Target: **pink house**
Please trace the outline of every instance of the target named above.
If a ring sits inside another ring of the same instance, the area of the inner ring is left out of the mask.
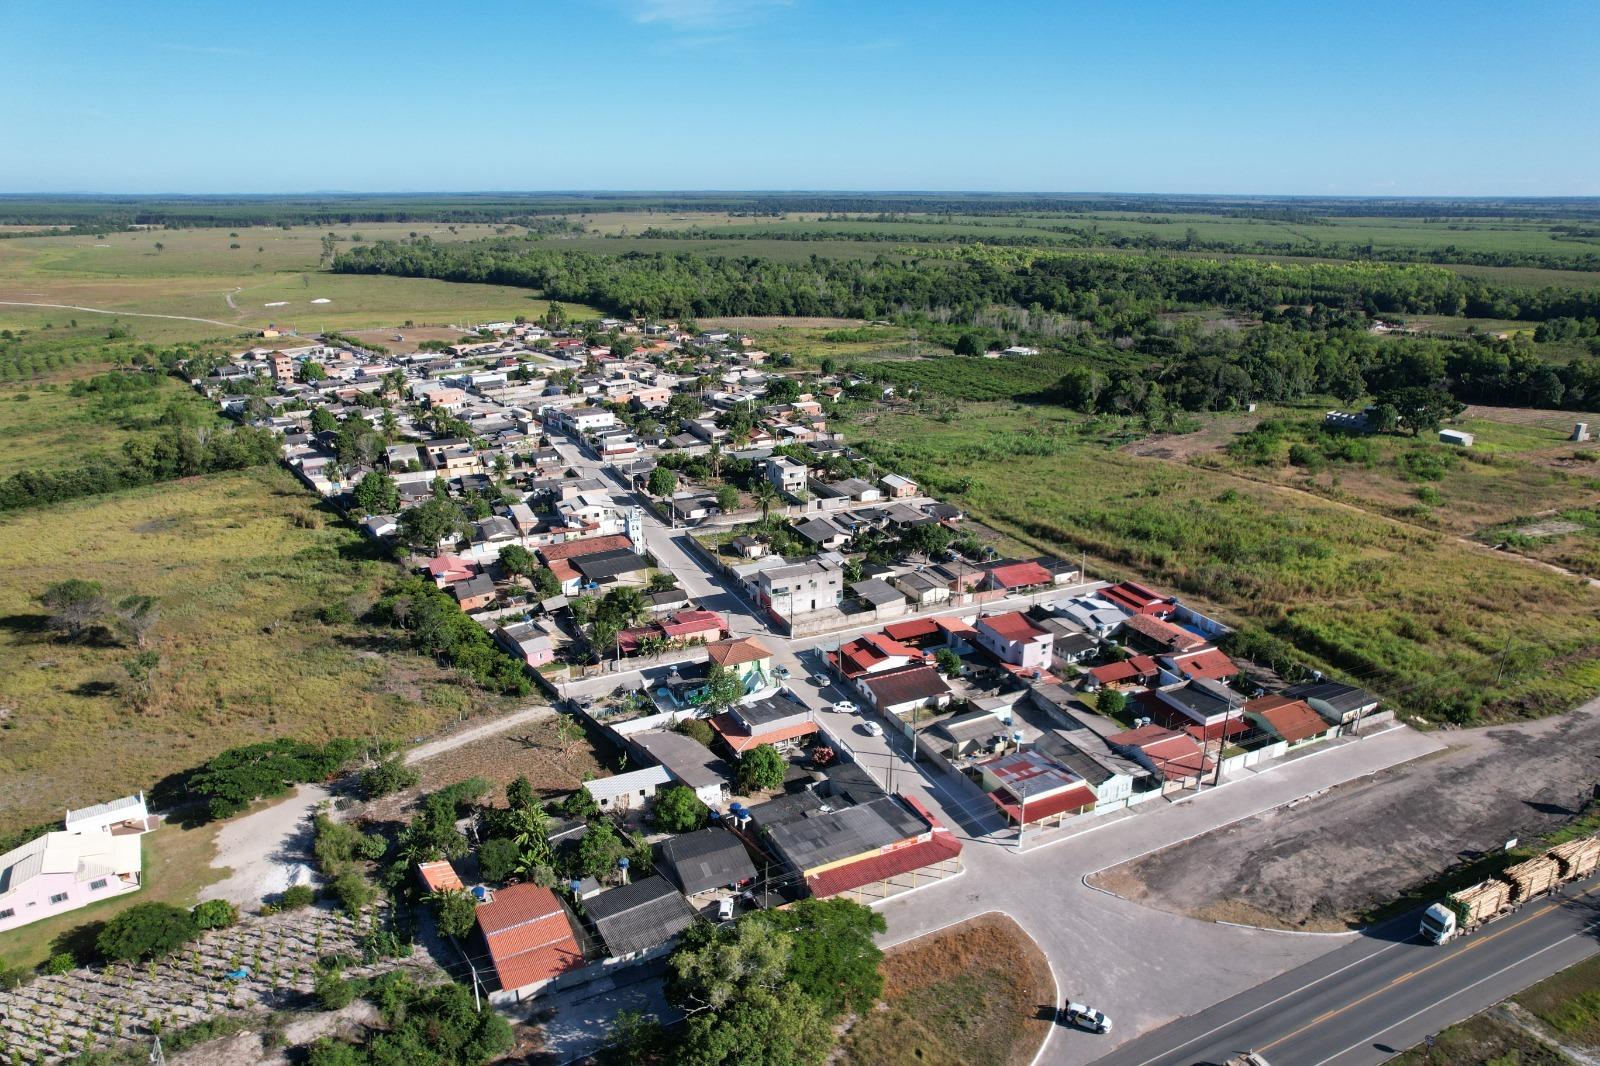
[[[52,831],[0,856],[0,933],[101,900],[138,890],[142,876],[141,836],[159,824],[148,812],[142,793],[96,806],[67,812],[63,831]]]

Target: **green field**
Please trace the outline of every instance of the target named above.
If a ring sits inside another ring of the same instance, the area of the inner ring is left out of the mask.
[[[365,539],[337,522],[286,472],[272,469],[213,475],[6,515],[0,519],[0,652],[9,666],[0,682],[0,772],[10,784],[0,795],[0,829],[58,816],[61,810],[149,786],[165,774],[193,767],[227,746],[276,736],[419,735],[486,702],[452,674],[362,624],[338,620],[363,611],[394,564],[372,558]],[[136,683],[125,666],[134,649],[113,644],[63,642],[47,634],[36,598],[48,585],[71,577],[99,581],[113,594],[156,596],[161,614],[150,645],[160,658],[147,684]]]
[[[1118,435],[1107,419],[1087,419],[1054,408],[974,403],[934,415],[905,411],[865,418],[844,427],[853,441],[891,469],[910,474],[935,494],[954,497],[976,516],[1042,551],[1074,556],[1085,552],[1103,573],[1148,579],[1210,607],[1234,623],[1250,623],[1296,646],[1302,659],[1369,684],[1406,711],[1467,720],[1545,714],[1572,706],[1599,688],[1600,592],[1425,529],[1387,520],[1357,506],[1319,499],[1231,474],[1110,449],[1100,442]]]
[[[117,451],[125,441],[152,430],[156,421],[170,410],[193,419],[215,419],[215,407],[172,376],[153,377],[151,389],[139,391],[129,403],[111,403],[93,394],[75,395],[70,381],[53,381],[22,386],[0,387],[0,433],[7,439],[10,469],[65,469]]]
[[[0,242],[0,329],[40,329],[47,323],[60,328],[70,320],[104,329],[115,321],[140,340],[158,343],[212,339],[236,339],[269,324],[305,332],[419,324],[463,324],[541,314],[548,304],[522,288],[491,285],[461,285],[428,280],[328,274],[322,271],[322,238],[331,231],[340,239],[333,247],[341,251],[356,243],[405,238],[414,233],[443,241],[478,239],[507,231],[501,226],[422,223],[378,223],[324,227],[165,230],[62,237],[17,238]],[[69,305],[107,312],[23,306],[27,304]],[[573,307],[576,316],[596,314],[588,308]]]

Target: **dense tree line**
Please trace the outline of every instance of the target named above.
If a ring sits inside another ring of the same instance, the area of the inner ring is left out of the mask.
[[[419,576],[407,575],[394,583],[373,609],[374,620],[406,630],[416,648],[462,671],[483,687],[508,694],[523,695],[531,691],[531,684],[523,664],[500,649],[482,626],[467,616],[451,595]]]
[[[812,258],[796,264],[759,258],[633,252],[607,257],[515,238],[443,245],[429,240],[385,242],[353,249],[336,258],[334,271],[409,276],[515,285],[540,290],[546,296],[651,317],[702,317],[714,315],[792,315],[878,318],[901,312],[954,309],[967,315],[994,304],[1091,318],[1110,307],[1152,314],[1187,308],[1220,306],[1260,314],[1287,305],[1319,304],[1366,314],[1442,314],[1532,320],[1600,317],[1600,293],[1555,288],[1519,289],[1493,285],[1434,267],[1369,263],[1270,263],[1247,259],[1219,261],[1192,258],[1144,257],[992,247],[936,248],[914,262]]]
[[[251,467],[276,460],[280,453],[279,438],[269,430],[247,426],[203,432],[193,427],[172,426],[158,435],[127,441],[120,456],[109,457],[59,471],[25,470],[0,481],[0,510],[54,502],[152,484],[169,479]]]

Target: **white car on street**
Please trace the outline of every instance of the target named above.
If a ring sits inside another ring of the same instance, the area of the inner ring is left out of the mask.
[[[883,729],[878,723],[871,721],[862,722],[862,730],[869,736],[878,737],[883,735]]]
[[[1094,1033],[1107,1034],[1112,1031],[1112,1022],[1103,1012],[1081,1003],[1067,1002],[1063,1009],[1063,1015],[1068,1024]]]
[[[860,712],[859,706],[852,701],[846,700],[841,700],[833,704],[833,710],[838,713],[845,714],[856,714]]]

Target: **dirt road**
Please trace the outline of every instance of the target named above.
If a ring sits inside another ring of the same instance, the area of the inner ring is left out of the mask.
[[[314,785],[302,785],[288,798],[236,818],[219,832],[212,867],[232,870],[228,877],[203,891],[202,898],[224,898],[242,907],[251,907],[295,884],[310,882],[315,872],[311,862],[311,817],[317,806],[331,797],[327,789]],[[409,750],[405,761],[412,765],[556,713],[548,706],[535,704]]]
[[[1450,746],[1440,754],[1339,786],[1313,801],[1275,810],[1099,874],[1094,884],[1149,905],[1202,918],[1297,929],[1341,929],[1362,912],[1398,897],[1406,888],[1516,836],[1527,840],[1574,817],[1600,777],[1600,699],[1566,715],[1527,724],[1439,734]]]

